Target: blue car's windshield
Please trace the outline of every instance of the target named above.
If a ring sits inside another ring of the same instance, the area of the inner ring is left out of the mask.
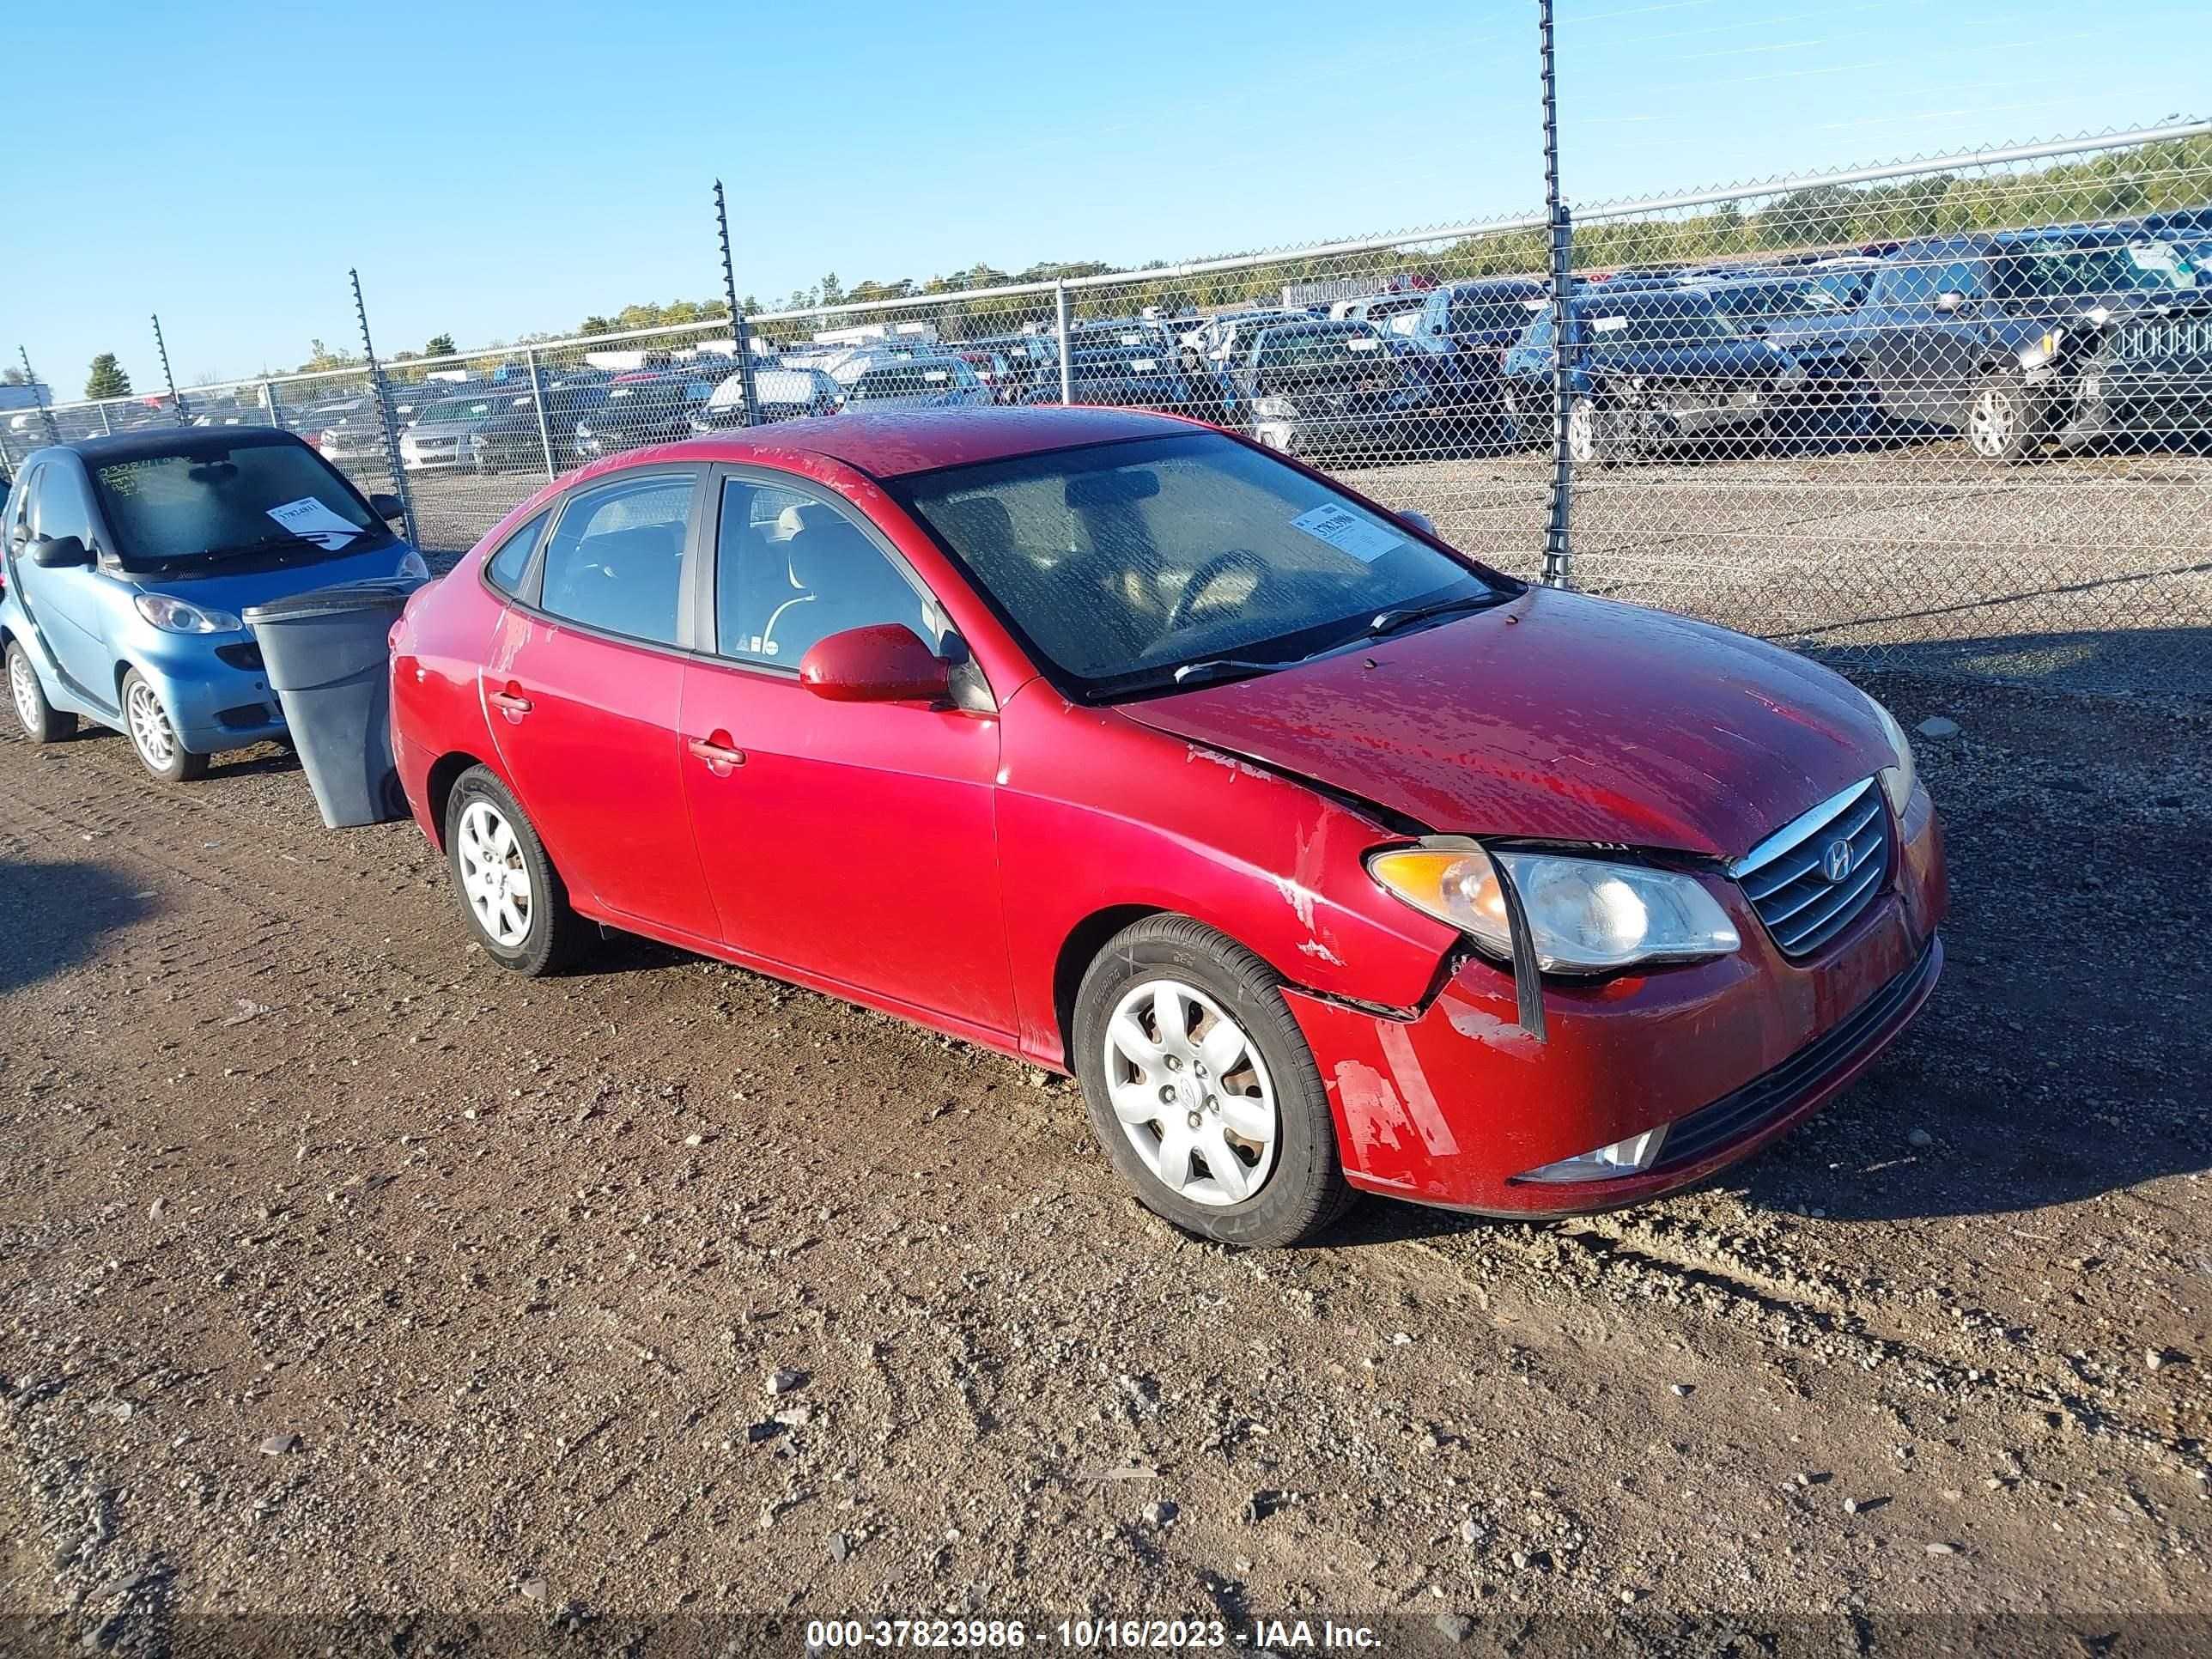
[[[297,545],[302,538],[333,550],[360,550],[389,538],[389,532],[350,485],[314,452],[298,443],[240,443],[225,450],[194,443],[185,453],[142,454],[87,467],[116,546],[112,550],[125,564],[169,564]]]

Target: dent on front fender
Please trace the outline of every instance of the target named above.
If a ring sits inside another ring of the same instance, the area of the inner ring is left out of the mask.
[[[1139,726],[1109,709],[1075,708],[1038,684],[1011,698],[1002,714],[1003,753],[997,809],[1006,921],[1023,1048],[1055,1063],[1064,1058],[1053,988],[1060,951],[1087,918],[1123,905],[1189,915],[1253,951],[1295,987],[1370,1006],[1412,1007],[1431,994],[1457,935],[1385,895],[1365,872],[1364,854],[1395,834],[1348,805],[1233,756]]]

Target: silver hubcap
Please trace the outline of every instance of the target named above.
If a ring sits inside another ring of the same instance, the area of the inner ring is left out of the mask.
[[[1969,434],[1974,448],[1986,457],[2001,454],[2011,440],[2017,416],[2013,400],[2008,394],[1992,389],[1981,392],[1970,411]]]
[[[1571,454],[1577,462],[1589,462],[1595,453],[1595,411],[1587,400],[1577,400],[1570,405],[1567,419],[1567,441]]]
[[[142,681],[132,684],[127,699],[126,717],[131,738],[144,763],[154,770],[165,770],[173,763],[177,747],[175,737],[162,706],[151,687]]]
[[[21,722],[27,732],[35,729],[39,722],[40,693],[35,678],[35,674],[26,655],[19,649],[11,657],[9,675],[14,698]]]
[[[1144,1165],[1168,1188],[1193,1202],[1214,1207],[1237,1204],[1256,1194],[1273,1172],[1279,1138],[1279,1118],[1274,1091],[1265,1062],[1246,1033],[1215,1001],[1188,984],[1164,979],[1141,982],[1123,994],[1107,1025],[1103,1054],[1110,1104],[1125,1135]]]
[[[488,801],[471,801],[462,814],[457,845],[461,881],[467,901],[480,927],[495,942],[506,948],[519,947],[529,935],[533,894],[519,840],[504,816]]]

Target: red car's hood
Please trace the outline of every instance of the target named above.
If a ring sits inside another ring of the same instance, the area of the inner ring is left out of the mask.
[[[1441,832],[1628,844],[1734,858],[1826,797],[1890,763],[1889,746],[1863,696],[1835,673],[1773,646],[1662,612],[1537,588],[1499,610],[1270,675],[1122,706],[1121,713],[1155,729],[1265,763],[1387,806]]]

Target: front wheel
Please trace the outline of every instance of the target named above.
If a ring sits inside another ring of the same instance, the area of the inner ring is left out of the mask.
[[[52,744],[70,737],[77,727],[77,717],[72,713],[55,709],[49,702],[26,648],[19,642],[11,641],[6,649],[6,665],[14,707],[27,739],[36,745]]]
[[[1155,915],[1123,930],[1102,951],[1086,974],[1075,1006],[1073,1058],[1096,1133],[1110,1160],[1145,1206],[1179,1227],[1225,1244],[1264,1247],[1295,1244],[1324,1230],[1349,1202],[1329,1107],[1316,1064],[1282,995],[1279,978],[1250,951],[1189,918]]]
[[[204,777],[208,769],[209,756],[185,750],[155,689],[135,668],[125,674],[122,690],[126,729],[143,766],[157,779],[170,783],[190,781]]]
[[[1601,412],[1593,397],[1581,393],[1571,400],[1566,416],[1566,444],[1571,459],[1577,466],[1611,466],[1619,458],[1619,444],[1607,428],[1608,417]]]
[[[1999,373],[1984,382],[1968,408],[1966,433],[1971,449],[1981,459],[2008,464],[2025,462],[2039,449],[2044,438],[2045,414],[2041,401],[2016,374]]]
[[[448,801],[445,827],[449,860],[478,944],[500,964],[533,978],[556,971],[574,958],[580,950],[585,925],[570,906],[566,890],[528,818],[495,774],[478,765],[461,775]]]

